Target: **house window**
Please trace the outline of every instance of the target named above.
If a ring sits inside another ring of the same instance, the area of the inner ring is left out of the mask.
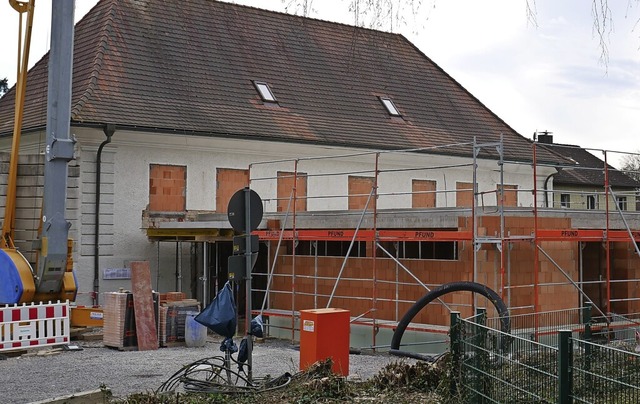
[[[295,207],[296,211],[306,211],[307,207],[307,175],[303,173],[284,172],[278,171],[277,174],[277,211],[280,212],[293,211],[293,189],[295,184],[297,183],[295,195]]]
[[[560,195],[560,207],[563,208],[570,208],[570,194],[568,194],[564,193]]]
[[[428,180],[412,179],[412,208],[432,208],[436,206],[436,181]]]
[[[156,212],[184,212],[186,209],[186,166],[178,166],[154,164],[150,164],[149,175],[149,210]]]
[[[401,115],[399,111],[391,99],[386,97],[379,97],[382,103],[390,115],[393,116],[400,117]]]
[[[617,196],[616,199],[616,203],[619,209],[623,211],[626,211],[627,209],[627,197],[625,196]]]
[[[594,210],[598,208],[597,205],[597,196],[595,195],[587,195],[586,204],[586,208],[590,210]]]
[[[237,191],[249,185],[249,170],[235,169],[217,168],[216,173],[216,212],[221,213],[227,213],[228,209],[228,205],[231,198]]]
[[[268,102],[275,103],[278,101],[277,100],[269,85],[265,82],[253,81],[254,85],[260,96],[263,101]]]

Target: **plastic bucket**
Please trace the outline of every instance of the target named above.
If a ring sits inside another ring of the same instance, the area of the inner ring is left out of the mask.
[[[199,313],[191,312],[187,312],[185,320],[185,342],[187,347],[201,347],[205,346],[207,335],[207,328],[199,323],[195,321],[195,316]]]

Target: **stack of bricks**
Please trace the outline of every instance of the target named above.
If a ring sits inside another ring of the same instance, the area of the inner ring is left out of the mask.
[[[123,349],[127,346],[126,341],[128,336],[126,332],[127,300],[127,293],[112,292],[114,293],[105,293],[104,298],[103,310],[104,314],[103,333],[103,344],[108,347]]]
[[[104,294],[104,298],[103,311],[104,315],[103,326],[103,343],[106,347],[115,348],[121,350],[138,349],[138,341],[137,337],[133,294],[127,290],[123,292],[110,292]],[[156,326],[158,326],[159,314],[156,310],[158,301],[158,294],[154,292],[153,297]]]
[[[200,305],[198,301],[194,299],[187,299],[184,293],[180,292],[169,292],[160,294],[160,321],[159,330],[160,346],[165,347],[177,344],[179,345],[184,344],[185,338],[185,323],[187,313],[192,312],[198,313],[200,310]]]

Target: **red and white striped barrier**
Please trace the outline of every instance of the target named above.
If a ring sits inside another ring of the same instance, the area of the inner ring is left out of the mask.
[[[66,344],[70,342],[69,301],[65,302],[30,304],[0,306],[0,352],[12,350]]]

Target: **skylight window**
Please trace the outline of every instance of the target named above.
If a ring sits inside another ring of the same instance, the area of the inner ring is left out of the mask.
[[[388,112],[391,116],[396,116],[398,117],[402,115],[400,113],[391,99],[386,97],[379,97],[382,103]]]
[[[265,82],[254,81],[254,84],[257,90],[263,101],[268,102],[276,103],[278,101],[267,83]]]

